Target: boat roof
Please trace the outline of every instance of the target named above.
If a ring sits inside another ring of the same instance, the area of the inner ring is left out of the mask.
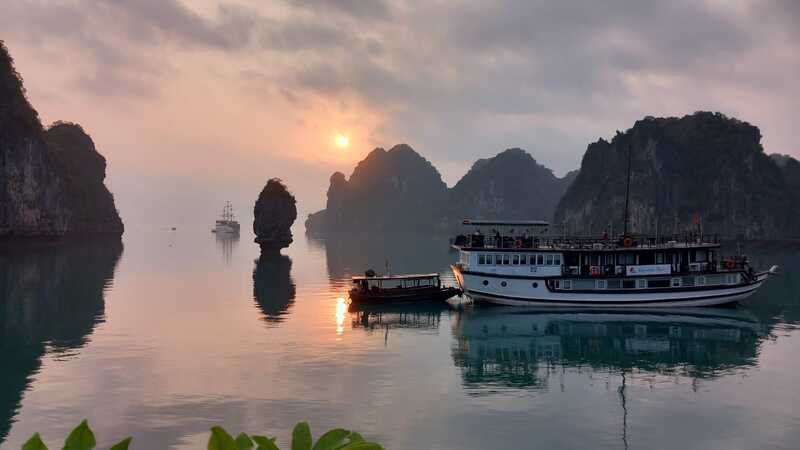
[[[438,278],[440,275],[437,273],[430,273],[428,274],[411,274],[391,275],[387,275],[383,276],[379,275],[371,277],[365,276],[353,276],[352,279],[354,281],[367,280],[394,280],[417,279]]]
[[[534,220],[530,221],[516,220],[483,220],[469,219],[465,218],[463,221],[463,225],[481,226],[514,226],[533,227],[531,226],[540,227],[546,227],[550,225],[548,221],[542,221]]]

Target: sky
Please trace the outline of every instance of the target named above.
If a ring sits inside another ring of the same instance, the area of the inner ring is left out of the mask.
[[[760,127],[766,152],[800,155],[795,129],[800,112],[800,0],[557,1],[517,0],[498,1],[292,0],[1,0],[0,39],[5,41],[25,82],[28,96],[46,124],[62,119],[82,124],[108,162],[108,182],[127,227],[178,226],[210,226],[228,199],[246,222],[252,219],[252,207],[262,186],[272,177],[281,177],[298,199],[299,221],[324,206],[330,174],[338,170],[349,176],[357,162],[374,148],[408,143],[437,167],[451,187],[478,158],[490,157],[507,148],[522,147],[559,176],[578,167],[587,144],[627,129],[644,116],[679,116],[699,110],[719,111]],[[337,134],[349,137],[345,149],[336,145]]]

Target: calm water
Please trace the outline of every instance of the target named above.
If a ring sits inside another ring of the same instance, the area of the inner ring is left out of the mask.
[[[128,232],[121,246],[106,242],[0,253],[0,448],[17,448],[36,430],[54,447],[82,418],[89,418],[101,446],[131,434],[136,449],[203,448],[212,424],[224,424],[228,429],[277,434],[284,445],[294,423],[305,418],[316,432],[336,426],[351,427],[392,449],[645,448],[797,449],[800,438],[800,257],[799,249],[773,245],[745,249],[758,262],[782,264],[783,275],[774,279],[745,307],[649,312],[548,312],[463,305],[364,312],[349,311],[344,301],[348,277],[369,267],[382,271],[387,257],[394,272],[445,271],[455,256],[448,251],[446,238],[413,236],[362,236],[313,241],[296,232],[296,241],[281,258],[261,259],[250,235],[235,241],[221,241],[207,231]]]

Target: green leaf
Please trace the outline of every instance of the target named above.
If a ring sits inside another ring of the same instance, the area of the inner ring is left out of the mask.
[[[235,442],[232,436],[219,426],[216,426],[211,428],[211,434],[208,445],[208,450],[238,450]]]
[[[351,434],[349,430],[338,428],[329,431],[322,435],[313,447],[313,450],[335,450],[343,446],[347,443],[347,439]]]
[[[312,450],[312,438],[309,426],[307,422],[300,422],[295,427],[292,434],[292,439],[291,450]]]
[[[236,445],[239,450],[251,450],[254,446],[252,440],[244,433],[240,433],[235,440]]]
[[[83,420],[69,435],[66,440],[62,450],[90,450],[96,447],[96,442],[95,437],[86,420]]]
[[[348,437],[350,443],[361,442],[365,441],[365,440],[359,433],[355,432],[351,432],[351,433]]]
[[[128,437],[111,447],[110,450],[128,450],[130,444],[132,440],[132,437]]]
[[[385,450],[381,445],[375,443],[363,441],[358,441],[360,442],[355,442],[347,445],[347,446],[341,448],[341,450]]]
[[[268,438],[264,436],[254,435],[250,438],[258,444],[257,450],[280,450],[274,442],[276,438]]]
[[[47,446],[43,442],[40,437],[39,433],[36,433],[23,445],[22,450],[48,450]]]

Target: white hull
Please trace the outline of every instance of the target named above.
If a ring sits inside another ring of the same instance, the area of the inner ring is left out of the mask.
[[[660,292],[635,291],[622,293],[550,291],[544,278],[505,276],[501,274],[475,273],[463,273],[456,264],[453,271],[460,286],[467,295],[476,301],[511,306],[558,306],[581,307],[656,307],[711,306],[741,301],[752,295],[768,277],[768,273],[760,274],[755,282],[741,285],[677,289]]]

